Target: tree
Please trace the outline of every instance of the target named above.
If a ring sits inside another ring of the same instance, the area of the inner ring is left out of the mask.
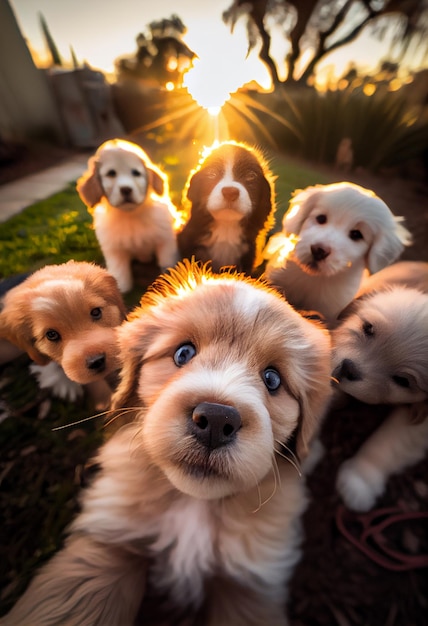
[[[237,21],[242,17],[246,18],[249,47],[248,53],[261,41],[259,57],[268,69],[274,86],[281,83],[276,63],[271,52],[271,39],[273,30],[280,31],[288,40],[290,50],[285,60],[285,66],[287,73],[286,81],[306,82],[314,74],[317,64],[330,52],[356,39],[361,32],[370,24],[377,27],[372,31],[379,36],[383,36],[388,28],[394,33],[393,42],[399,49],[397,55],[402,58],[412,41],[423,47],[425,56],[428,51],[427,37],[428,31],[428,4],[426,0],[234,0],[231,6],[223,14],[223,21],[230,26],[232,32]],[[311,56],[297,77],[296,66],[298,61],[302,62],[305,51],[311,51]],[[274,28],[267,25],[269,21],[274,23]]]
[[[135,56],[128,58],[120,58],[116,60],[116,70],[119,78],[124,76],[144,81],[150,81],[163,86],[171,83],[177,86],[181,86],[184,73],[191,67],[197,55],[189,48],[182,38],[187,31],[186,27],[178,16],[174,14],[170,18],[154,21],[147,25],[145,32],[140,33],[136,38],[137,50]]]
[[[51,34],[46,21],[43,15],[39,12],[39,19],[42,31],[46,44],[51,56],[51,60],[53,65],[59,66],[63,65],[61,57],[55,42]]]

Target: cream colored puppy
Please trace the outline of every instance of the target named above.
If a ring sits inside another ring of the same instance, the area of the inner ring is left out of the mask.
[[[385,269],[368,280],[361,291],[361,296],[353,302],[343,314],[343,321],[333,332],[333,377],[339,390],[369,404],[389,404],[395,406],[390,415],[352,458],[344,463],[338,473],[337,486],[346,504],[351,508],[362,511],[370,509],[384,490],[389,476],[422,459],[428,448],[428,263],[402,262]]]
[[[298,309],[317,311],[322,314],[330,325],[334,325],[339,314],[353,298],[358,290],[365,275],[375,273],[395,261],[411,241],[410,233],[402,226],[402,217],[395,217],[385,203],[372,191],[348,182],[325,185],[317,185],[296,193],[291,200],[290,207],[283,220],[283,231],[271,237],[263,255],[268,259],[266,275],[270,283],[282,292],[290,303]]]
[[[132,284],[131,260],[149,262],[154,258],[162,270],[174,265],[178,259],[175,229],[176,222],[179,218],[177,210],[170,201],[167,177],[151,161],[143,149],[137,145],[125,140],[115,139],[103,143],[89,160],[88,169],[77,183],[77,192],[92,214],[95,232],[106,262],[107,269],[115,277],[122,292],[130,291]]]
[[[119,329],[119,343],[124,363],[121,382],[112,403],[119,413],[130,412],[130,423],[118,430],[97,455],[100,472],[82,496],[82,509],[72,526],[64,548],[40,572],[3,624],[34,626],[51,623],[84,626],[96,624],[121,626],[132,625],[145,594],[162,597],[157,606],[166,610],[165,621],[185,615],[206,626],[285,626],[286,584],[300,554],[300,517],[306,505],[304,482],[297,469],[295,455],[304,460],[330,398],[330,341],[327,332],[300,316],[278,294],[260,282],[230,274],[215,275],[187,263],[165,276],[143,298],[141,305]]]

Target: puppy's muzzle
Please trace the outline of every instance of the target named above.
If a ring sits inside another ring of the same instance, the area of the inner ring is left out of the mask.
[[[333,372],[333,377],[339,381],[345,379],[349,381],[355,381],[362,380],[362,376],[360,371],[355,363],[350,359],[344,359],[341,364],[336,367]]]
[[[126,186],[122,186],[121,188],[120,186],[120,192],[124,200],[124,201],[131,202],[133,201],[133,191],[131,187]]]
[[[86,366],[88,370],[95,373],[99,373],[103,372],[106,368],[106,357],[105,353],[102,353],[88,357],[87,356],[86,362]]]
[[[222,188],[222,194],[226,201],[231,202],[232,202],[236,201],[239,197],[239,189],[235,187],[231,186],[226,186]]]
[[[331,251],[328,247],[324,247],[320,245],[312,245],[311,248],[311,253],[314,261],[318,262],[323,260],[328,257],[331,252]]]
[[[242,424],[240,415],[236,408],[228,405],[206,402],[202,402],[192,411],[190,430],[197,440],[207,448],[212,450],[231,443],[235,438],[237,432],[240,428]]]

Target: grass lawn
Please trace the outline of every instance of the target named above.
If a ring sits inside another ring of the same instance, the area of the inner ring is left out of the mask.
[[[48,393],[39,389],[28,368],[31,361],[24,355],[0,369],[0,482],[0,514],[3,540],[0,545],[0,614],[4,613],[22,592],[37,567],[57,549],[62,539],[62,532],[77,508],[76,495],[80,485],[79,474],[85,462],[102,440],[101,419],[95,419],[63,430],[53,431],[56,426],[68,424],[92,415],[92,409],[86,398],[72,404],[50,397]],[[32,206],[0,225],[0,278],[36,270],[46,264],[61,263],[70,259],[92,261],[102,264],[103,259],[91,225],[91,218],[72,185],[61,192]],[[288,158],[275,154],[269,162],[276,177],[277,223],[278,228],[292,191],[312,184],[330,182],[316,170],[293,162]],[[126,301],[131,306],[137,302],[141,294],[135,289]],[[172,189],[174,198],[180,197],[181,189]]]

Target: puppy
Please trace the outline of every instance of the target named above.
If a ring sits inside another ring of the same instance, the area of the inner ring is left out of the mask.
[[[215,275],[201,267],[186,262],[158,281],[118,331],[124,365],[121,381],[112,403],[119,411],[136,411],[135,419],[115,433],[98,454],[99,474],[83,494],[81,512],[73,524],[64,548],[43,569],[3,623],[14,626],[47,624],[126,626],[133,624],[145,594],[163,596],[156,606],[168,608],[176,623],[183,614],[206,626],[285,625],[286,581],[299,557],[299,517],[305,507],[304,486],[293,461],[283,451],[294,449],[303,460],[330,397],[330,347],[327,332],[299,315],[276,293],[257,280],[227,273]],[[142,604],[140,620],[148,619]]]
[[[371,191],[348,182],[326,185],[317,185],[296,193],[290,202],[290,207],[283,220],[283,232],[275,235],[269,241],[263,256],[268,259],[266,274],[268,281],[283,293],[291,304],[299,309],[316,310],[324,316],[328,324],[334,324],[339,314],[354,297],[366,272],[372,274],[395,261],[406,246],[411,244],[411,236],[401,223],[402,218],[394,216],[384,202]]]
[[[118,369],[120,365],[116,343],[115,329],[126,317],[125,306],[115,280],[105,269],[90,263],[70,261],[64,264],[45,266],[8,291],[3,298],[0,316],[0,337],[7,340],[28,354],[39,367],[34,369],[41,387],[50,387],[55,395],[73,400],[81,385],[99,381]]]
[[[132,287],[131,259],[149,263],[155,258],[159,267],[163,270],[175,264],[178,258],[175,228],[176,221],[179,217],[176,209],[170,201],[167,177],[150,160],[144,150],[137,145],[125,140],[114,139],[103,143],[89,160],[87,170],[77,183],[77,190],[82,200],[92,213],[95,232],[106,262],[107,269],[116,279],[121,291],[127,293]]]
[[[333,332],[333,376],[338,389],[366,403],[373,404],[390,404],[394,407],[390,415],[352,458],[344,463],[338,472],[337,487],[345,502],[350,508],[362,511],[370,509],[384,490],[388,477],[423,458],[428,447],[428,263],[402,262],[384,269],[369,279],[361,290],[361,296],[350,304],[343,314],[343,321]]]
[[[250,274],[262,261],[261,253],[266,241],[266,235],[273,225],[274,207],[274,195],[273,178],[260,153],[246,145],[233,142],[226,142],[210,149],[191,173],[185,187],[183,204],[189,217],[183,229],[178,234],[178,244],[182,258],[194,257],[201,262],[211,261],[213,269],[217,271],[226,266],[234,266],[240,271]]]

